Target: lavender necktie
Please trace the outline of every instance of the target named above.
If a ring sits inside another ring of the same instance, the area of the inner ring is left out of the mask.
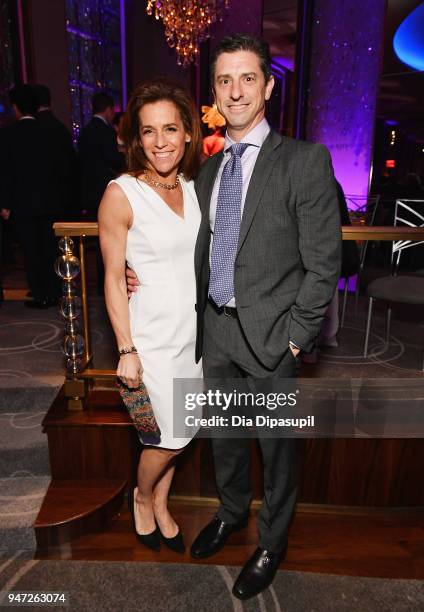
[[[222,174],[219,189],[212,248],[211,261],[211,270],[209,286],[209,295],[218,306],[222,306],[228,303],[234,296],[234,266],[241,222],[241,207],[243,183],[241,157],[249,144],[245,143],[237,143],[230,147],[231,158],[226,162]]]

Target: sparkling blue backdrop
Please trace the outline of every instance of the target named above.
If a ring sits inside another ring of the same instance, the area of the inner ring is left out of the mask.
[[[120,15],[120,8],[121,0],[66,0],[67,31],[69,60],[69,80],[72,108],[72,123],[74,140],[77,139],[81,126],[88,122],[92,114],[91,105],[91,99],[93,94],[99,91],[106,91],[113,97],[117,108],[122,108],[121,32]]]

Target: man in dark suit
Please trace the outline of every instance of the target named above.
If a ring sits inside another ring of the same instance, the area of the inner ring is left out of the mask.
[[[197,281],[197,334],[196,359],[202,358],[206,381],[221,380],[230,384],[236,379],[245,381],[250,388],[276,389],[282,379],[293,379],[297,375],[300,351],[310,352],[319,333],[326,308],[332,297],[339,277],[341,257],[341,230],[335,182],[329,153],[324,146],[282,137],[272,130],[265,119],[265,103],[270,97],[274,83],[268,44],[246,35],[235,35],[223,39],[214,52],[211,65],[213,88],[218,110],[226,119],[227,129],[224,151],[206,161],[196,182],[196,193],[203,213],[195,251],[195,266]],[[271,583],[287,548],[287,532],[295,504],[297,489],[295,474],[295,439],[270,437],[257,428],[263,463],[264,498],[258,518],[259,546],[245,565],[233,587],[233,595],[246,600],[258,594]],[[231,533],[245,526],[252,494],[250,483],[250,438],[213,437],[212,444],[217,485],[221,503],[217,514],[192,543],[191,553],[194,558],[209,557],[221,549]],[[129,291],[137,282],[128,271]]]
[[[78,143],[79,159],[79,167],[81,183],[81,204],[87,220],[96,221],[98,208],[105,189],[110,180],[114,179],[124,169],[124,155],[118,149],[116,133],[112,125],[114,114],[114,101],[107,93],[98,93],[93,96],[92,100],[93,116],[91,120],[81,131]],[[104,267],[99,247],[97,249],[97,293],[102,296],[104,283]]]
[[[17,85],[10,92],[10,99],[17,121],[12,125],[2,131],[2,142],[0,148],[0,170],[2,174],[0,188],[2,192],[2,208],[11,211],[23,251],[28,284],[34,299],[25,302],[26,306],[32,308],[47,308],[55,304],[60,293],[60,282],[54,271],[54,261],[58,255],[57,245],[52,226],[58,215],[56,193],[52,187],[55,183],[55,176],[58,170],[48,136],[36,119],[37,101],[33,88],[28,85]]]
[[[282,137],[271,129],[264,117],[265,103],[270,97],[274,83],[268,44],[245,35],[235,35],[223,39],[214,52],[211,65],[213,88],[218,110],[226,118],[227,130],[224,151],[210,158],[203,166],[195,185],[203,215],[195,251],[198,321],[196,358],[203,357],[205,379],[244,379],[253,384],[260,379],[272,389],[278,379],[296,377],[299,363],[299,351],[310,351],[319,332],[326,308],[334,293],[340,270],[341,237],[337,195],[330,157],[324,146]],[[263,460],[264,498],[258,517],[259,545],[234,584],[233,594],[240,599],[252,598],[271,583],[287,547],[287,534],[296,499],[295,458],[295,439],[268,437],[257,431]],[[191,553],[194,558],[208,557],[221,549],[230,534],[245,525],[251,497],[250,476],[250,440],[246,438],[222,438],[212,439],[215,472],[221,503],[217,514],[198,536],[192,546]]]
[[[81,131],[78,143],[80,174],[81,172],[81,186],[82,208],[87,211],[87,218],[91,220],[97,220],[97,211],[105,189],[109,181],[116,177],[124,168],[124,156],[118,151],[116,133],[111,124],[114,116],[114,101],[107,93],[98,93],[93,96],[92,100],[93,116],[90,121]]]
[[[37,98],[37,109],[36,118],[47,134],[49,139],[52,152],[56,161],[56,165],[57,171],[54,177],[54,184],[50,187],[54,190],[57,207],[57,215],[63,220],[66,218],[72,219],[75,215],[78,208],[77,203],[78,192],[77,188],[76,163],[76,156],[70,131],[53,113],[51,109],[51,94],[49,89],[46,85],[38,84],[33,87]]]

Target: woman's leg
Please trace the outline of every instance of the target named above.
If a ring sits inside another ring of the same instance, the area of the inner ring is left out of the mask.
[[[137,481],[138,485],[137,489],[135,509],[136,517],[136,527],[138,532],[142,535],[148,534],[155,530],[155,515],[153,509],[153,490],[168,468],[171,461],[178,452],[166,449],[148,447],[143,450],[141,454],[138,468]],[[173,472],[172,470],[170,478],[168,489],[172,480]]]
[[[153,507],[155,516],[161,532],[165,537],[170,538],[174,537],[178,532],[179,529],[168,509],[168,497],[170,488],[175,470],[175,456],[184,449],[180,449],[174,452],[174,455],[167,467],[154,488],[153,499]]]

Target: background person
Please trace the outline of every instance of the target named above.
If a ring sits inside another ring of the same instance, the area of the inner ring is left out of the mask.
[[[113,99],[107,94],[103,92],[94,95],[92,99],[93,118],[81,131],[78,143],[79,164],[81,195],[81,204],[86,221],[96,221],[99,205],[107,185],[113,179],[125,168],[124,155],[118,151],[116,133],[112,125],[115,112]],[[102,296],[104,283],[104,271],[102,257],[98,248],[97,253],[97,293]]]
[[[73,145],[71,134],[67,127],[53,113],[51,109],[51,94],[49,88],[42,84],[38,84],[33,87],[37,98],[37,110],[36,117],[39,123],[47,133],[57,169],[53,178],[54,182],[51,186],[56,202],[56,207],[57,220],[69,219],[74,220],[77,214],[78,206],[77,202],[78,196],[76,166],[76,154]]]
[[[10,99],[17,121],[3,130],[2,141],[0,148],[0,163],[2,198],[2,207],[11,212],[24,255],[25,267],[28,285],[34,300],[25,301],[26,307],[44,309],[56,304],[60,293],[60,281],[54,271],[54,263],[58,255],[57,242],[51,225],[61,216],[61,209],[57,202],[56,177],[59,170],[49,132],[44,129],[35,117],[37,109],[37,99],[33,88],[28,85],[16,85],[10,92]]]

